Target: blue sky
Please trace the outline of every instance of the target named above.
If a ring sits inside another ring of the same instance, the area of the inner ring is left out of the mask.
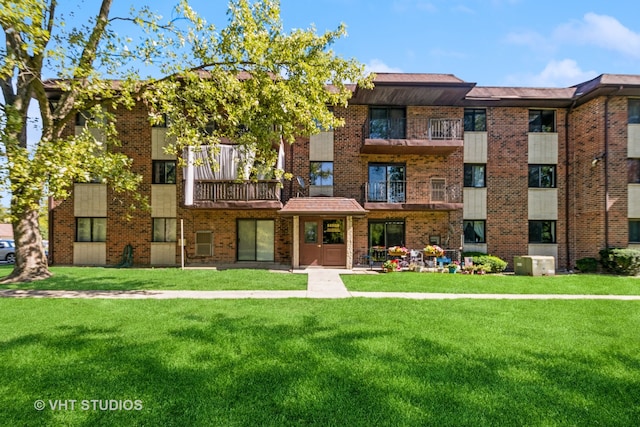
[[[590,79],[602,73],[623,74],[640,74],[640,2],[611,0],[550,1],[545,0],[316,0],[281,0],[281,13],[285,28],[305,28],[314,23],[318,31],[333,29],[342,21],[347,25],[348,36],[334,46],[335,52],[345,57],[354,57],[374,71],[453,74],[464,80],[483,86],[512,86],[567,87]],[[200,0],[190,2],[209,22],[224,26],[226,0]]]
[[[285,29],[315,27],[318,32],[335,29],[341,22],[346,24],[348,35],[332,47],[339,56],[357,59],[371,71],[380,72],[430,73],[453,74],[462,79],[483,86],[569,87],[605,73],[618,74],[640,74],[640,2],[615,0],[582,0],[578,1],[554,0],[281,0],[281,15]],[[191,6],[208,21],[220,28],[226,25],[227,0],[190,0]],[[74,21],[67,22],[67,26],[76,25],[97,12],[96,0],[84,0],[81,8],[74,7]],[[176,0],[157,0],[149,3],[152,9],[169,18]],[[132,3],[126,0],[115,0],[111,15],[125,15]],[[38,140],[38,132],[30,131],[29,140]],[[1,204],[8,205],[7,195],[0,193]],[[75,3],[70,1],[61,3],[61,9]]]

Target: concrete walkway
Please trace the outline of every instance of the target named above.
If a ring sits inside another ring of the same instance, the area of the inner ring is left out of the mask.
[[[121,291],[95,290],[77,291],[55,290],[32,290],[4,289],[0,290],[0,298],[77,298],[100,299],[266,299],[289,298],[315,298],[336,299],[354,297],[381,298],[394,298],[424,300],[467,299],[500,299],[523,300],[541,299],[548,300],[582,300],[586,299],[599,300],[640,300],[640,295],[577,295],[555,294],[462,294],[440,293],[380,292],[349,292],[340,277],[341,274],[375,274],[368,270],[354,270],[319,268],[310,268],[303,270],[296,270],[293,274],[308,274],[308,285],[307,290],[293,291],[202,291],[178,290],[143,290]]]

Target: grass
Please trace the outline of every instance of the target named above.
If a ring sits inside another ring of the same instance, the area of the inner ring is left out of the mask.
[[[270,426],[309,425],[389,426],[602,425],[635,426],[640,418],[640,301],[539,301],[471,300],[437,301],[356,299],[338,300],[215,300],[209,301],[0,299],[0,322],[4,327],[0,340],[0,425],[57,425]],[[83,410],[82,400],[140,401],[141,410]],[[51,410],[50,402],[77,399],[75,410]],[[35,400],[43,399],[46,410],[34,410]]]
[[[183,270],[176,268],[144,269],[124,269],[89,267],[50,267],[54,277],[41,281],[8,285],[0,285],[0,289],[74,290],[230,290],[307,290],[307,276],[303,274],[290,274],[286,272],[275,272],[263,270],[241,269],[219,270],[208,269],[196,270]],[[8,275],[11,270],[6,266],[0,268],[0,275]]]
[[[307,278],[306,274],[292,274],[286,271],[273,271],[246,269],[212,270],[182,270],[175,268],[141,269],[123,269],[88,267],[50,267],[55,276],[44,281],[7,285],[0,285],[0,289],[75,290],[287,290],[307,290]],[[505,275],[471,275],[403,272],[387,274],[362,274],[342,275],[342,280],[350,291],[373,292],[407,292],[548,294],[636,295],[640,295],[640,278],[605,275],[559,275],[548,277],[536,277]],[[10,266],[1,266],[0,276],[10,274]]]
[[[584,274],[545,276],[483,275],[472,275],[402,272],[398,273],[371,275],[342,275],[342,280],[350,291],[375,292],[420,292],[443,293],[486,293],[509,294],[580,294],[603,295],[640,295],[640,277],[623,277],[608,275],[592,275]]]

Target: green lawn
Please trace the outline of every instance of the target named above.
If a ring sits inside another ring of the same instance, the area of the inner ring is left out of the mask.
[[[405,272],[395,272],[390,274],[356,275],[342,275],[342,280],[350,291],[377,292],[420,292],[443,293],[487,293],[510,294],[582,294],[605,295],[640,295],[640,277],[621,277],[609,275],[586,275],[581,274],[532,277],[528,276],[502,275],[473,275]]]
[[[124,269],[89,267],[52,267],[53,277],[48,280],[22,284],[0,285],[0,289],[75,290],[281,290],[305,290],[307,286],[307,274],[293,274],[289,272],[248,269],[211,270],[181,270],[176,268],[140,269]],[[507,275],[472,275],[403,272],[387,274],[346,274],[341,276],[349,291],[379,292],[485,293],[546,294],[640,295],[640,277],[621,277],[609,275],[558,275],[550,277],[534,277]],[[10,266],[1,266],[0,276],[10,274]]]
[[[0,361],[0,426],[50,425],[243,426],[333,425],[348,426],[555,426],[637,426],[640,415],[640,301],[559,301],[453,300],[441,301],[383,300],[358,298],[341,300],[112,300],[0,299]],[[108,405],[115,400],[115,407],[138,404],[139,410],[99,410],[99,404]],[[67,400],[66,409],[50,409],[59,400]],[[45,410],[33,409],[38,399],[44,400]],[[70,400],[77,400],[72,411]]]
[[[50,267],[54,276],[44,281],[7,285],[0,285],[0,289],[74,290],[260,290],[307,290],[307,276],[303,274],[292,274],[286,271],[280,272],[273,272],[264,270],[242,269],[219,270],[207,269],[196,270],[173,268],[145,269],[124,269],[89,267]],[[11,270],[7,266],[0,268],[0,275],[8,275]]]

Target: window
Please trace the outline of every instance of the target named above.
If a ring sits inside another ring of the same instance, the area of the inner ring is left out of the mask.
[[[486,186],[485,181],[485,164],[464,164],[464,187],[475,187],[477,188]]]
[[[406,114],[404,108],[386,107],[370,107],[369,138],[376,139],[405,139],[405,130]]]
[[[369,164],[368,201],[373,202],[380,202],[397,203],[405,201],[405,188],[406,184],[405,177],[405,166],[401,164]]]
[[[152,242],[176,242],[176,218],[153,218],[153,231]]]
[[[555,121],[555,110],[529,110],[529,132],[556,132]]]
[[[237,222],[237,257],[238,261],[274,261],[275,257],[275,224],[273,220],[239,219]]]
[[[628,104],[628,124],[640,124],[640,99],[629,99]]]
[[[96,218],[80,217],[76,219],[76,242],[106,242],[106,230],[107,218]]]
[[[329,162],[327,161],[323,162],[315,161],[310,163],[310,185],[315,186],[333,186],[333,162]]]
[[[213,233],[210,231],[197,231],[195,237],[195,256],[209,256],[213,255]]]
[[[556,243],[556,221],[537,220],[535,221],[529,221],[529,243]]]
[[[484,220],[463,220],[464,238],[464,243],[486,243],[485,231],[486,223]]]
[[[153,177],[152,184],[176,184],[176,161],[153,161]]]
[[[632,243],[640,243],[640,220],[630,220],[629,223],[629,242]]]
[[[404,246],[405,238],[405,222],[401,220],[378,221],[372,220],[369,223],[369,246],[372,247],[376,246],[379,247]]]
[[[340,219],[332,219],[328,220],[323,220],[323,244],[344,244],[344,220]]]
[[[486,109],[464,109],[464,131],[473,131],[482,132],[486,131]]]
[[[628,184],[640,184],[640,159],[627,159],[628,175]]]
[[[447,202],[446,192],[447,188],[446,187],[446,180],[441,178],[433,178],[430,180],[431,186],[431,202]]]
[[[528,174],[528,180],[530,188],[556,188],[556,169],[555,165],[529,165]]]

